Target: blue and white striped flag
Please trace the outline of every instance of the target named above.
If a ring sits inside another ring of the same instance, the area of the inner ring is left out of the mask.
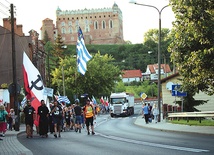
[[[70,100],[66,97],[68,96],[55,96],[58,102],[61,103],[63,102],[67,104],[70,104]]]
[[[24,108],[26,104],[27,100],[26,95],[21,102],[21,107]]]
[[[94,96],[92,94],[92,100],[94,104],[97,104],[97,102]]]
[[[78,72],[79,72],[83,75],[84,75],[87,69],[87,63],[92,57],[88,51],[85,45],[83,34],[81,28],[79,27],[78,31],[78,35],[76,48],[77,56],[77,68]]]

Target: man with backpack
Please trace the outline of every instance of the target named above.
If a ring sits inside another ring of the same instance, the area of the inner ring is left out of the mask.
[[[82,108],[79,104],[78,100],[75,101],[76,106],[74,107],[75,119],[75,129],[76,133],[79,129],[79,133],[81,133],[81,122],[82,122],[81,118],[82,120],[81,116],[82,112]]]
[[[87,129],[88,133],[88,135],[90,135],[89,124],[91,127],[92,135],[93,135],[95,134],[94,129],[93,120],[96,119],[95,116],[95,111],[93,107],[90,103],[90,99],[87,99],[86,102],[86,104],[83,109],[84,113],[84,116]]]

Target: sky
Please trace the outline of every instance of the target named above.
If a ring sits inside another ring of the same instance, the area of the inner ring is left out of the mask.
[[[10,15],[9,11],[11,2],[16,8],[16,10],[13,10],[17,13],[13,16],[17,19],[17,24],[23,25],[23,31],[27,37],[31,29],[35,30],[41,35],[40,29],[42,25],[42,20],[49,18],[53,20],[55,25],[56,19],[56,10],[58,7],[62,10],[71,10],[99,8],[111,8],[115,2],[121,10],[123,15],[123,25],[124,41],[130,41],[134,44],[143,42],[143,37],[144,33],[151,29],[158,29],[159,15],[157,10],[153,8],[140,5],[131,4],[129,0],[77,0],[79,1],[73,0],[13,0],[0,0],[0,25],[3,26],[3,21],[2,23],[3,18],[8,18]],[[161,14],[161,28],[167,28],[172,29],[172,23],[175,19],[174,13],[172,11],[171,7],[166,7]],[[156,7],[160,10],[169,3],[169,0],[136,0],[137,3],[143,4],[152,5]]]

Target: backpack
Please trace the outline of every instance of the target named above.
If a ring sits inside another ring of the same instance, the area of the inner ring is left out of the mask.
[[[1,111],[0,114],[0,119],[1,123],[3,121],[5,121],[4,111]]]

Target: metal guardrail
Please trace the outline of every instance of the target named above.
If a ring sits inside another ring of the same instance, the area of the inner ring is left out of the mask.
[[[214,117],[214,111],[208,111],[204,112],[186,112],[172,113],[168,113],[168,118],[169,118],[178,117],[176,118],[181,117],[188,117],[186,118],[191,117]]]

